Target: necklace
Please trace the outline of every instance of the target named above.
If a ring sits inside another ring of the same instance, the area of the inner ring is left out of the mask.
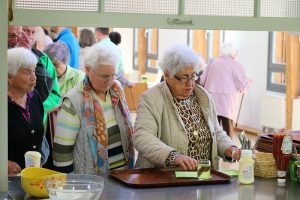
[[[189,98],[183,100],[177,99],[174,98],[175,104],[179,106],[177,106],[178,111],[182,117],[185,121],[186,125],[185,126],[189,134],[188,135],[191,141],[196,142],[199,138],[201,130],[200,126],[200,122],[201,114],[199,113],[200,109],[198,105],[198,103],[196,99],[192,94]]]
[[[197,108],[199,107],[193,104],[197,104],[197,102],[191,95],[191,97],[187,99],[185,103],[186,103],[188,110],[188,111],[190,115],[190,119],[192,119],[192,126],[194,130],[192,134],[195,136],[199,136],[200,126],[200,118],[198,110],[199,109],[201,108]]]
[[[193,108],[190,108],[189,112],[193,123],[192,124],[194,130],[193,133],[194,136],[198,136],[199,135],[199,131],[197,131],[201,128],[199,126],[200,122],[199,117],[198,119],[197,114],[192,112],[191,109]]]

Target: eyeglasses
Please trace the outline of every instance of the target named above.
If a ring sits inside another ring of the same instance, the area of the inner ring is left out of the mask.
[[[199,74],[195,72],[190,76],[188,76],[186,75],[182,77],[177,77],[179,76],[174,75],[174,78],[178,80],[179,82],[184,83],[188,83],[190,79],[191,80],[193,81],[198,80],[199,76]]]
[[[109,80],[115,80],[119,78],[119,75],[118,74],[110,75],[98,75],[98,74],[94,72],[97,77],[101,79],[106,81]]]

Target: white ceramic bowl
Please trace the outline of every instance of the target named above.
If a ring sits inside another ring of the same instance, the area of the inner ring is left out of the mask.
[[[62,181],[60,181],[46,180],[46,186],[48,191],[49,197],[52,200],[97,200],[100,198],[102,191],[104,187],[104,178],[95,175],[77,174],[69,174],[66,176],[66,180]]]

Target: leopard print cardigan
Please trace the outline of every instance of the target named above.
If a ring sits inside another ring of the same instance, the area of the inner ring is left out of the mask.
[[[196,97],[193,92],[192,95],[187,99],[179,99],[173,98],[173,100],[177,110],[177,112],[181,118],[185,126],[185,129],[189,140],[188,149],[188,156],[193,158],[197,160],[202,159],[210,159],[210,154],[212,146],[212,139],[210,131],[201,110]],[[166,160],[166,167],[175,167],[175,159],[180,155],[177,151],[172,151]]]

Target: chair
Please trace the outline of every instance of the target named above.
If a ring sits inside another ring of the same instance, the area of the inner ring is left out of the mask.
[[[136,84],[132,87],[130,87],[126,86],[124,90],[127,103],[128,107],[130,111],[137,111],[137,107],[139,98],[141,94],[142,94],[148,89],[147,84],[148,83],[134,83]]]

